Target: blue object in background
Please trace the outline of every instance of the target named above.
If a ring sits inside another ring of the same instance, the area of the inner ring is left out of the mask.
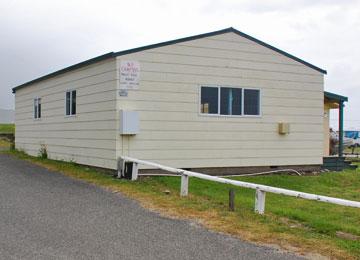
[[[360,134],[359,135],[360,131],[344,131],[344,136],[348,138],[357,139],[359,138]]]

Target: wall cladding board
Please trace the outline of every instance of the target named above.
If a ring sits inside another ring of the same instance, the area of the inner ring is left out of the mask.
[[[187,65],[190,67],[205,67],[210,66],[214,68],[219,68],[227,66],[233,69],[238,69],[260,71],[280,71],[283,73],[291,73],[300,74],[315,75],[318,73],[300,64],[293,64],[276,61],[268,61],[252,59],[246,59],[241,57],[235,58],[226,58],[209,56],[189,55],[181,55],[174,53],[165,53],[159,52],[155,50],[150,50],[142,53],[133,54],[133,59],[138,59],[141,63],[150,64],[165,64],[163,63],[174,65],[178,64],[181,65]]]
[[[46,145],[49,157],[53,159],[70,160],[78,163],[107,168],[116,168],[116,146],[115,142],[116,136],[115,116],[116,102],[116,73],[115,58],[79,69],[32,85],[22,89],[17,90],[15,94],[16,98],[16,147],[36,156],[41,146]],[[77,112],[75,116],[65,116],[65,92],[70,89],[75,89],[77,93]],[[42,117],[38,120],[33,120],[33,96],[38,96],[42,98]]]
[[[117,154],[126,153],[138,158],[151,160],[177,167],[265,166],[274,165],[321,164],[323,140],[323,74],[278,53],[236,35],[229,33],[202,39],[163,47],[118,57],[118,63],[122,60],[138,60],[141,65],[141,81],[139,90],[130,90],[127,97],[118,97],[118,108],[137,110],[140,114],[140,133],[127,141],[130,149],[117,146]],[[216,85],[240,87],[253,87],[261,89],[262,113],[261,117],[227,117],[199,115],[199,89],[201,85]],[[286,136],[280,136],[277,131],[278,122],[290,122],[291,132]]]
[[[253,166],[315,164],[321,164],[323,151],[323,87],[324,81],[322,73],[279,53],[233,33],[227,33],[123,55],[87,66],[31,85],[16,92],[16,146],[36,156],[41,144],[47,144],[50,158],[69,160],[74,160],[79,163],[108,168],[116,169],[116,158],[122,154],[150,160],[180,168]],[[222,86],[261,89],[261,115],[254,117],[235,117],[202,115],[199,111],[200,86]],[[141,67],[139,89],[129,90],[127,97],[119,96],[119,69],[121,60],[138,61]],[[119,113],[120,109],[138,111],[140,116],[140,133],[134,136],[120,136],[119,131]],[[77,89],[77,115],[70,117],[65,116],[65,90]],[[37,96],[42,98],[42,119],[33,120],[33,99]],[[277,130],[279,122],[290,123],[290,135],[280,136]]]
[[[80,87],[84,84],[78,82],[82,80],[86,80],[89,82],[95,82],[90,79],[107,73],[111,74],[107,77],[110,79],[113,79],[113,75],[116,71],[114,65],[114,59],[110,59],[112,60],[107,60],[100,62],[62,74],[33,84],[21,89],[21,93],[17,93],[19,98],[25,95],[32,95],[34,90],[33,88],[36,86],[36,90],[39,91],[45,90],[46,91],[54,91],[60,87],[64,85],[68,85],[75,84]]]

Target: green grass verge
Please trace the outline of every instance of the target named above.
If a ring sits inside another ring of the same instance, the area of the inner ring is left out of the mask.
[[[15,131],[15,125],[13,124],[0,124],[0,133],[14,133]]]
[[[355,239],[360,235],[360,209],[346,207],[267,193],[266,198],[266,213],[262,216],[254,213],[254,190],[242,188],[236,188],[236,212],[228,212],[228,193],[230,186],[193,178],[190,179],[189,188],[190,196],[185,198],[179,198],[180,178],[174,177],[152,177],[142,178],[136,182],[116,179],[110,176],[90,168],[76,164],[31,157],[17,151],[8,153],[43,166],[52,170],[60,171],[66,175],[104,187],[116,192],[121,192],[130,197],[137,199],[143,205],[161,212],[166,215],[176,217],[196,219],[209,228],[238,236],[246,240],[269,244],[277,244],[284,248],[300,253],[314,252],[340,259],[360,259],[360,240]],[[359,170],[348,170],[338,173],[328,173],[317,176],[293,176],[281,175],[277,176],[247,177],[235,178],[245,181],[341,198],[360,201],[360,174]],[[342,238],[337,236],[337,232],[345,233],[350,237]],[[170,195],[165,194],[163,190],[170,190]]]
[[[10,148],[10,142],[9,142],[6,140],[0,138],[0,149],[4,149],[6,150]]]
[[[353,149],[354,148],[348,148],[348,147],[344,149],[344,152],[349,153],[351,153],[360,154],[360,147],[357,147]]]

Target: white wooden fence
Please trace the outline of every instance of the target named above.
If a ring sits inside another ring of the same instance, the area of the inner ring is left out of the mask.
[[[118,176],[120,177],[124,168],[124,162],[133,162],[132,175],[132,180],[136,180],[138,172],[138,164],[142,164],[177,174],[181,177],[181,183],[180,196],[188,196],[188,189],[189,177],[194,177],[206,180],[242,187],[248,188],[256,190],[255,199],[255,213],[263,214],[265,210],[265,198],[266,192],[268,192],[306,199],[319,201],[351,207],[360,208],[360,202],[342,199],[319,195],[301,192],[279,188],[263,185],[228,179],[185,170],[170,167],[151,162],[141,160],[125,156],[121,156],[121,161],[119,164]]]

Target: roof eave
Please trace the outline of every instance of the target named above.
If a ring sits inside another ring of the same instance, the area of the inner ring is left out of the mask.
[[[325,91],[324,92],[324,96],[329,99],[332,100],[343,102],[348,102],[348,97],[344,96],[329,92]]]
[[[120,56],[124,55],[138,52],[150,49],[157,48],[170,45],[179,43],[203,38],[222,34],[231,32],[236,34],[263,46],[279,53],[304,65],[305,65],[323,74],[327,74],[327,71],[316,66],[297,57],[275,47],[251,36],[235,29],[232,27],[228,28],[203,34],[196,35],[164,42],[159,43],[140,47],[123,51],[117,52],[115,54],[116,56]]]
[[[17,90],[32,84],[51,78],[76,69],[102,61],[107,59],[116,57],[113,52],[110,52],[84,61],[70,66],[65,68],[46,75],[35,79],[25,83],[12,88],[12,93],[15,93],[16,91]]]
[[[17,86],[12,89],[13,94],[17,90],[27,86],[62,74],[72,70],[98,62],[102,61],[106,59],[124,55],[138,52],[150,49],[157,48],[178,43],[189,41],[212,36],[218,35],[231,32],[248,39],[285,56],[324,74],[327,74],[327,71],[320,68],[297,57],[275,47],[253,37],[237,30],[231,27],[228,28],[212,32],[187,37],[169,41],[159,43],[136,48],[122,51],[118,52],[110,52],[100,56],[87,60],[65,68],[54,72],[33,80]]]
[[[273,46],[264,42],[249,35],[237,30],[233,28],[229,28],[235,33],[257,43],[261,45],[277,52],[300,63],[320,72],[324,74],[327,74],[327,71],[316,66],[297,57],[284,51]]]

